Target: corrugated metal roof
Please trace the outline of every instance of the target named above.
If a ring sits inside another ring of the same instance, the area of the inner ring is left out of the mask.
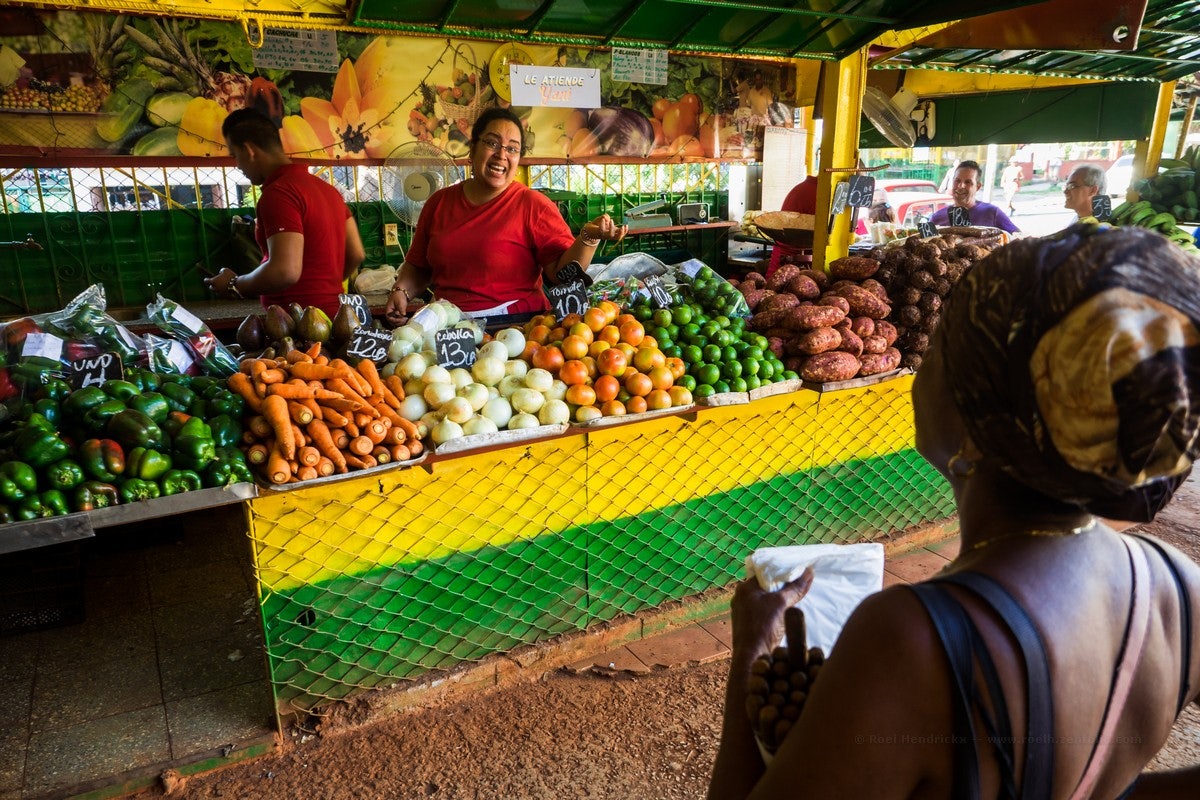
[[[424,34],[498,39],[532,43],[664,48],[676,51],[782,58],[801,57],[844,57],[886,32],[961,18],[965,3],[929,0],[758,0],[749,3],[726,0],[360,0],[350,20],[355,26],[392,29]],[[970,5],[970,12],[981,14],[1035,4],[1029,0],[978,0]]]
[[[1075,77],[1109,80],[1148,80],[1163,82],[1177,79],[1200,71],[1200,5],[1193,0],[1150,0],[1147,6],[1136,48],[1128,52],[1061,50],[1016,50],[958,49],[915,46],[875,66],[879,68],[909,68],[913,67]]]

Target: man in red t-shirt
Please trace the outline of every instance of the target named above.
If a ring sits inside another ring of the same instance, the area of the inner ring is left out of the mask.
[[[293,163],[283,150],[278,129],[268,117],[251,108],[232,112],[223,123],[222,133],[239,169],[255,184],[263,187],[257,206],[256,239],[265,256],[261,264],[249,274],[239,276],[227,268],[205,282],[217,293],[227,296],[259,295],[263,306],[296,304],[319,307],[332,317],[337,313],[343,278],[348,278],[364,260],[365,252],[354,218],[337,189],[309,172],[305,166]]]
[[[806,214],[816,214],[817,177],[809,176],[790,190],[782,204],[781,211],[788,211]],[[780,265],[784,256],[798,256],[802,251],[784,244],[776,243],[772,249],[772,255],[765,277],[770,277]]]

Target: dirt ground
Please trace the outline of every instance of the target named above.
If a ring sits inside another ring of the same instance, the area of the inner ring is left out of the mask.
[[[717,748],[727,661],[700,666],[673,669],[638,677],[551,673],[538,682],[490,692],[459,703],[399,715],[359,728],[334,727],[314,735],[294,729],[285,733],[285,744],[274,754],[172,785],[168,798],[205,799],[304,798],[308,800],[358,800],[378,798],[458,800],[543,799],[669,800],[703,797]],[[1192,478],[1147,531],[1166,539],[1200,562],[1200,479]],[[1173,738],[1151,767],[1170,768],[1200,763],[1200,713],[1192,705],[1177,724]],[[143,793],[141,798],[164,797],[162,789]]]

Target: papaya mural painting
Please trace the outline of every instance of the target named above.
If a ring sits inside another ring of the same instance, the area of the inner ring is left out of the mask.
[[[793,64],[671,55],[665,86],[612,81],[608,50],[337,32],[335,60],[326,72],[257,67],[254,49],[238,23],[187,19],[145,18],[105,13],[0,9],[0,158],[47,159],[108,155],[195,160],[229,156],[220,132],[223,119],[236,108],[256,107],[279,125],[285,151],[294,158],[324,163],[357,160],[378,164],[401,144],[419,139],[438,145],[453,157],[465,157],[472,123],[488,106],[508,105],[507,54],[519,51],[522,62],[548,66],[597,68],[601,73],[601,109],[513,108],[526,126],[527,158],[549,161],[576,161],[603,156],[656,159],[761,157],[763,125],[792,125],[797,72]]]

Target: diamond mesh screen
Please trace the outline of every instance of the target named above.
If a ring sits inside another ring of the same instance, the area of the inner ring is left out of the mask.
[[[954,513],[948,485],[913,451],[908,377],[868,387],[823,394],[805,390],[735,406],[700,409],[694,413],[572,433],[563,437],[262,496],[250,502],[250,516],[273,679],[280,702],[303,708],[554,637],[731,583],[741,577],[745,556],[758,547],[798,543],[863,541]]]

